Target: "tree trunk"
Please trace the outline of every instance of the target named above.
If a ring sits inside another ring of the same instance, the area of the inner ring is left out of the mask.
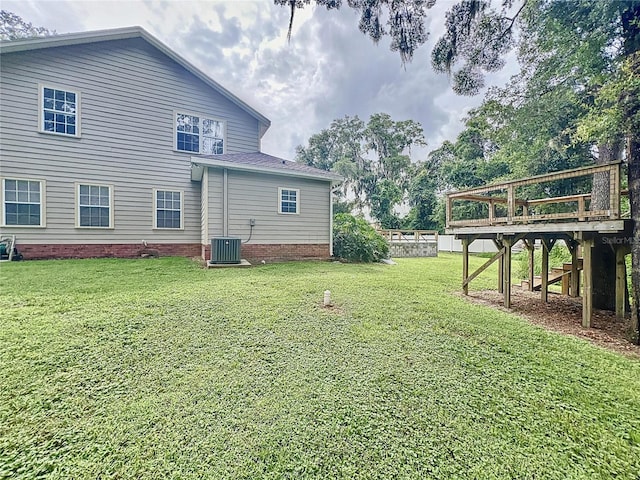
[[[593,307],[604,310],[615,311],[616,260],[614,251],[611,245],[603,241],[596,241],[592,251],[593,295]],[[590,210],[607,210],[610,206],[609,172],[601,172],[594,174]],[[617,142],[598,145],[598,151],[597,164],[603,164],[611,162],[619,158],[621,151],[621,145]]]
[[[638,118],[638,111],[640,107],[637,91],[622,92],[628,95],[627,101],[623,102],[622,109],[627,137],[628,180],[632,223],[633,227],[631,254],[632,254],[632,314],[633,330],[636,343],[640,344],[640,203],[640,122]],[[630,63],[630,74],[636,76],[640,75],[640,24],[637,20],[640,16],[640,1],[621,1],[619,5],[621,16],[624,55]]]
[[[610,203],[609,180],[609,172],[600,172],[593,175],[591,205],[589,210],[604,210],[609,208]],[[620,158],[621,146],[619,142],[610,142],[598,145],[598,155],[596,161],[598,165],[609,163]]]
[[[631,213],[631,218],[633,223],[632,248],[631,247],[632,261],[631,275],[632,279],[632,310],[631,308],[633,329],[636,343],[640,344],[640,264],[640,135],[636,134],[630,135],[627,144],[628,172]]]

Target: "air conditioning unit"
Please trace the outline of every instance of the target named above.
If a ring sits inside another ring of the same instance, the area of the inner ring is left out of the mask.
[[[211,264],[239,264],[241,261],[240,255],[241,239],[234,237],[216,237],[211,240]]]

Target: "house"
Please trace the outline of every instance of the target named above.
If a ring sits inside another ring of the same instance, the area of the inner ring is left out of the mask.
[[[252,260],[326,258],[331,255],[331,191],[341,179],[338,175],[260,153],[261,140],[271,121],[139,27],[37,38],[1,43],[0,116],[0,235],[16,235],[18,249],[27,259],[112,256],[137,257],[146,247],[165,255],[200,256],[208,259],[211,238],[233,236],[242,239],[242,257]]]

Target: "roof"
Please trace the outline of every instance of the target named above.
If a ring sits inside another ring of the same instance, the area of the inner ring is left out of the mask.
[[[192,180],[200,180],[204,169],[201,167],[212,167],[227,168],[232,170],[251,171],[264,173],[315,179],[329,181],[333,183],[339,183],[343,181],[343,177],[333,172],[323,170],[306,165],[286,160],[260,152],[253,152],[249,153],[243,153],[201,156],[195,156],[191,157],[192,167]]]
[[[0,42],[0,54],[11,53],[49,48],[88,44],[100,42],[141,38],[153,46],[190,72],[216,91],[258,120],[260,127],[260,137],[264,134],[271,124],[270,120],[190,63],[141,27],[135,26],[123,28],[55,35],[17,40]]]

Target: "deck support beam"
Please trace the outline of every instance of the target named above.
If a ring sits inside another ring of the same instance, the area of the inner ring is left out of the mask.
[[[503,294],[503,284],[504,260],[504,256],[499,257],[498,270],[498,292]],[[493,242],[499,252],[503,250],[503,245],[497,239],[493,239]]]
[[[591,238],[582,240],[583,260],[583,272],[584,280],[583,293],[582,326],[586,328],[590,328],[591,324],[593,309],[593,286],[592,263],[592,248],[594,244],[594,240]]]
[[[562,274],[554,274],[552,281],[563,280],[563,294],[569,293],[572,297],[582,296],[582,325],[586,328],[592,327],[594,284],[594,248],[599,241],[610,240],[616,259],[604,266],[615,270],[615,295],[614,302],[616,316],[620,318],[628,314],[629,309],[626,291],[625,256],[629,251],[628,238],[631,225],[628,220],[620,221],[620,225],[600,230],[600,223],[584,221],[583,225],[590,228],[578,228],[578,224],[548,224],[545,230],[534,228],[530,225],[517,231],[504,226],[505,232],[495,232],[494,227],[480,228],[476,227],[474,232],[455,233],[457,238],[462,241],[463,251],[463,278],[462,285],[464,293],[468,295],[468,284],[494,263],[499,263],[500,287],[505,308],[512,308],[512,287],[511,283],[512,263],[511,251],[514,245],[519,241],[524,241],[529,258],[529,278],[532,273],[535,243],[538,239],[542,245],[541,298],[545,303],[549,301],[549,274],[550,270],[549,255],[557,240],[563,240],[570,250],[572,259],[571,266],[564,264]],[[491,239],[499,250],[479,268],[470,274],[469,265],[470,244],[478,238]],[[530,289],[535,284],[530,281]]]
[[[503,262],[503,288],[504,304],[505,308],[511,308],[511,250],[514,242],[512,238],[503,238],[502,242],[503,246],[504,252],[502,256]]]
[[[570,285],[569,292],[570,297],[578,297],[580,294],[580,278],[578,264],[578,242],[573,240],[566,243],[570,251],[571,255]]]
[[[625,250],[619,247],[615,249],[616,263],[616,274],[615,297],[615,306],[616,318],[621,319],[625,317],[626,311],[626,301],[625,297],[627,293],[626,288],[626,279]]]
[[[480,267],[473,273],[464,280],[463,281],[463,286],[467,285],[478,276],[485,270],[493,263],[497,260],[502,258],[504,254],[504,249],[500,249],[495,255],[488,260]]]
[[[541,299],[544,303],[548,302],[549,268],[549,253],[553,247],[555,243],[555,239],[551,239],[544,237],[541,239],[543,248],[542,249],[542,257],[541,280]]]
[[[528,290],[533,292],[534,288],[534,269],[535,265],[534,261],[535,247],[535,239],[530,240],[524,240],[528,255]]]
[[[462,241],[463,265],[463,291],[464,295],[468,295],[468,284],[466,281],[469,275],[469,244],[470,242],[468,238],[462,238],[461,243]]]

